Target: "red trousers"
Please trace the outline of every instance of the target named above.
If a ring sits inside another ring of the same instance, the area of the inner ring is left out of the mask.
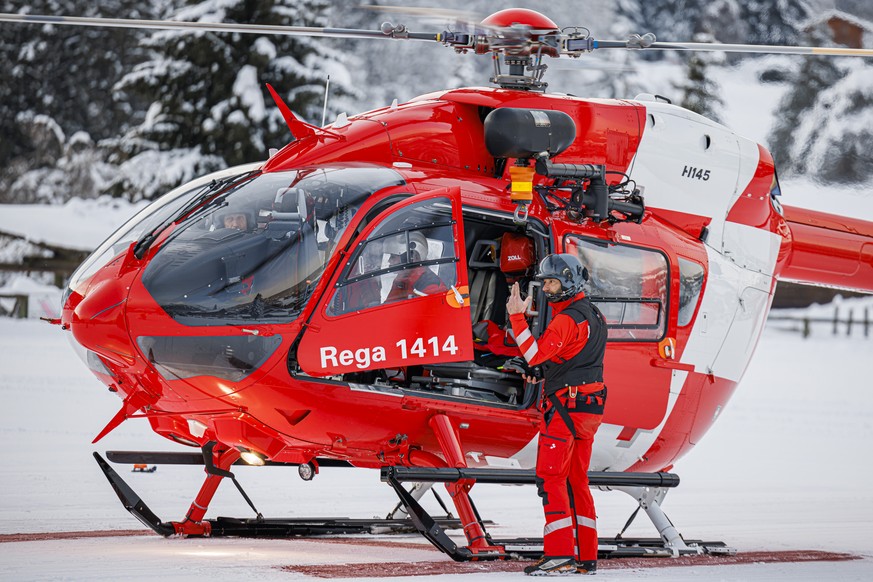
[[[540,428],[536,469],[538,492],[543,501],[545,517],[544,540],[544,555],[572,557],[579,561],[596,560],[598,544],[594,503],[589,487],[587,473],[590,461],[594,436],[601,423],[602,415],[573,411],[567,411],[577,433],[575,438],[562,416],[552,407],[546,409]],[[566,405],[566,397],[559,400]]]

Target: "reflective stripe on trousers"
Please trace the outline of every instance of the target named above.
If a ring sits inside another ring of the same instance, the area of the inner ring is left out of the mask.
[[[579,561],[597,560],[597,550],[596,515],[592,496],[588,486],[587,475],[594,435],[602,420],[602,415],[574,412],[570,414],[577,435],[575,439],[559,414],[549,414],[549,422],[541,421],[536,471],[539,494],[543,500],[545,517],[544,538],[544,554],[551,556],[575,556]]]

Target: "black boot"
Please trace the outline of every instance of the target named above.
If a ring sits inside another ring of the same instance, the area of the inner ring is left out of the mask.
[[[590,560],[588,561],[575,561],[576,572],[579,574],[588,574],[592,575],[596,573],[597,567],[597,560]]]
[[[540,560],[533,564],[524,568],[524,573],[528,575],[535,576],[561,575],[576,574],[576,562],[572,557],[564,556],[543,556]]]

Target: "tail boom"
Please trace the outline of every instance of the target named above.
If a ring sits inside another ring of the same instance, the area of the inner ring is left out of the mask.
[[[798,208],[786,206],[783,214],[792,234],[791,252],[778,275],[779,280],[865,292],[873,293],[873,222]]]

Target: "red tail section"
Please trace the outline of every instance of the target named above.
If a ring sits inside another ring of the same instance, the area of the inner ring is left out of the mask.
[[[783,212],[791,231],[793,240],[791,252],[779,275],[779,279],[805,284],[826,286],[873,293],[873,222],[786,206]]]

